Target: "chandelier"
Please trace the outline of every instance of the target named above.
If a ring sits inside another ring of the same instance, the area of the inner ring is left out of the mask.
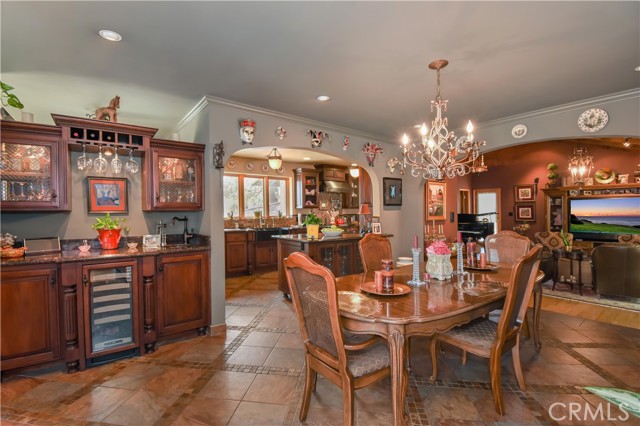
[[[437,71],[437,92],[435,100],[431,102],[431,112],[436,111],[436,115],[429,130],[423,122],[420,131],[422,136],[421,142],[415,143],[410,141],[408,136],[404,134],[402,140],[402,161],[395,158],[391,160],[400,166],[401,174],[404,174],[404,169],[409,169],[412,176],[427,179],[443,180],[445,178],[452,178],[470,173],[478,173],[486,171],[487,167],[484,163],[484,158],[480,155],[479,148],[485,145],[486,141],[476,141],[473,137],[473,126],[470,120],[467,125],[467,135],[456,138],[453,132],[449,132],[447,128],[448,122],[447,118],[442,116],[442,110],[447,111],[447,100],[442,99],[440,93],[440,70],[448,65],[448,60],[438,60],[429,64],[429,68]]]
[[[278,170],[282,165],[282,156],[277,149],[278,148],[273,148],[268,156],[267,156],[269,167],[274,170]]]
[[[582,185],[589,176],[593,167],[593,157],[587,154],[586,148],[579,147],[574,149],[573,157],[569,158],[569,169],[574,184]]]

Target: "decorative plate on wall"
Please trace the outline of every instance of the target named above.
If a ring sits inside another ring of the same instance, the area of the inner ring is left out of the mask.
[[[251,171],[254,169],[254,165],[253,162],[247,162],[245,166],[246,170]]]
[[[268,164],[263,164],[262,167],[262,171],[265,173],[269,172],[269,168]]]
[[[277,173],[280,174],[282,174],[284,171],[284,167],[279,167],[281,168],[277,169]]]
[[[519,139],[523,137],[527,134],[527,129],[526,125],[522,124],[517,124],[519,125],[514,126],[511,132],[513,137],[517,139]]]
[[[596,132],[604,128],[608,122],[608,116],[607,112],[601,109],[596,108],[592,108],[585,111],[579,116],[578,121],[578,125],[579,129],[585,132],[591,133]]]
[[[231,159],[229,161],[228,159],[227,166],[228,168],[233,169],[236,167],[236,163],[235,160]]]

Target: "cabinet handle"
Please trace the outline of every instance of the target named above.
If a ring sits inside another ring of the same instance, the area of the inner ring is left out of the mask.
[[[55,190],[53,190],[51,194],[51,199],[54,200],[57,198],[57,194]]]
[[[163,267],[161,264],[158,268],[158,271],[161,272],[163,271]]]
[[[83,275],[83,280],[82,278],[83,286],[86,287],[87,287],[88,279],[87,280],[87,275],[85,275],[87,274]]]
[[[56,282],[55,277],[52,276],[50,280],[50,284],[52,288],[55,288],[55,284]]]
[[[155,196],[156,200],[159,200],[160,198],[159,192],[158,194],[157,192]]]

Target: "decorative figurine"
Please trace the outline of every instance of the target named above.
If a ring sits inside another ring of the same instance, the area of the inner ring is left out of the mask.
[[[117,115],[117,110],[120,106],[120,97],[116,95],[115,97],[110,100],[109,106],[97,108],[95,114],[95,119],[100,120],[107,120],[113,122],[118,122]]]
[[[343,146],[342,150],[346,151],[350,142],[348,136],[346,136],[344,137]]]
[[[215,168],[219,169],[224,167],[223,156],[224,158],[224,150],[223,141],[219,141],[221,142],[218,144],[214,144],[213,151],[213,163]]]
[[[287,135],[287,131],[282,127],[278,127],[276,130],[276,134],[281,142],[283,140]]]
[[[254,120],[248,119],[244,119],[239,122],[240,128],[240,137],[243,145],[248,144],[252,145],[253,137],[254,139],[255,126],[256,124]]]
[[[320,148],[324,139],[326,138],[330,143],[331,140],[329,134],[325,132],[320,131],[308,130],[307,133],[311,135],[311,147],[314,148]]]
[[[369,167],[374,167],[374,162],[377,156],[383,153],[383,148],[377,144],[369,142],[364,145],[362,150],[365,154]]]

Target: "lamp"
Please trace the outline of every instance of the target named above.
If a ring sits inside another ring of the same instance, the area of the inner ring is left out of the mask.
[[[358,164],[352,163],[349,169],[349,174],[354,178],[358,178],[359,176],[359,169],[357,165]]]
[[[593,167],[593,157],[587,154],[586,148],[579,147],[574,149],[573,157],[569,158],[569,168],[574,184],[582,185],[589,176]]]
[[[482,157],[478,163],[480,147],[485,145],[486,141],[476,141],[473,137],[473,126],[470,120],[467,125],[467,135],[458,138],[447,129],[448,121],[446,117],[442,118],[442,110],[447,111],[447,100],[441,99],[440,90],[440,70],[448,65],[448,61],[442,59],[429,63],[429,68],[437,71],[437,92],[435,100],[431,102],[431,111],[437,110],[430,131],[423,122],[420,131],[422,136],[421,143],[410,142],[409,137],[404,133],[402,140],[402,161],[395,158],[391,161],[396,161],[400,166],[402,175],[405,168],[410,169],[412,176],[427,179],[443,180],[445,178],[452,178],[474,172],[480,173],[488,170]]]
[[[277,170],[281,167],[282,163],[282,157],[280,153],[278,152],[277,148],[273,148],[267,157],[270,169]]]
[[[368,215],[372,215],[372,213],[368,204],[361,204],[358,213],[358,215],[364,215],[365,217],[365,223],[363,227],[361,229],[361,234],[363,234],[366,232],[368,232],[370,227],[367,218]]]

